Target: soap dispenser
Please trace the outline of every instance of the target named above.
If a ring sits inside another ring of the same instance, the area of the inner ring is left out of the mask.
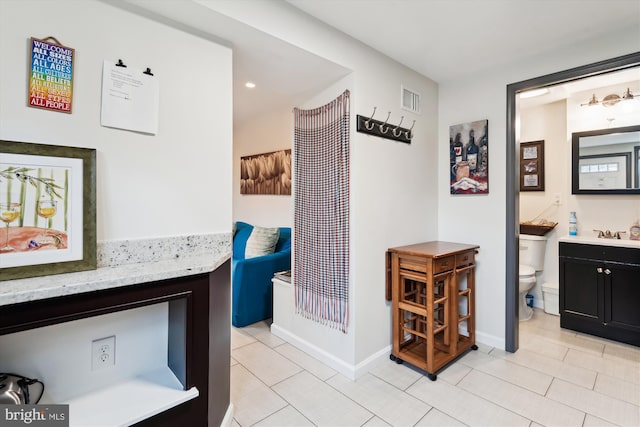
[[[640,221],[636,219],[636,222],[631,226],[629,231],[630,239],[631,240],[640,240]]]
[[[569,236],[577,236],[577,219],[575,210],[570,212],[569,225]]]

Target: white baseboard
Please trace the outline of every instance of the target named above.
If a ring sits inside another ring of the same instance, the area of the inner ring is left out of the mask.
[[[355,380],[367,372],[382,361],[387,358],[391,350],[391,345],[380,350],[356,365],[350,364],[313,344],[308,341],[273,323],[271,326],[271,333],[286,341],[290,344],[325,364],[351,380]]]
[[[505,342],[504,338],[502,338],[481,332],[482,331],[476,331],[476,341],[483,344],[500,349],[505,350]]]
[[[230,403],[224,417],[220,426],[221,427],[231,427],[233,422],[234,407],[232,403]]]
[[[378,351],[356,365],[350,364],[313,344],[308,341],[273,323],[271,326],[271,333],[282,339],[313,357],[350,379],[355,380],[379,364],[388,359],[392,349],[390,345]],[[505,339],[478,331],[476,331],[476,342],[503,350],[505,349]]]
[[[373,354],[363,361],[359,363],[355,366],[355,380],[369,371],[376,366],[385,361],[388,361],[392,349],[392,345],[388,345],[388,346],[384,348]]]

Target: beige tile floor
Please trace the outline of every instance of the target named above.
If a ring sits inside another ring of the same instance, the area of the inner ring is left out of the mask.
[[[559,318],[536,309],[532,320],[520,323],[520,348],[515,354],[479,344],[479,350],[470,352],[438,374],[437,382],[430,381],[419,371],[387,360],[354,382],[313,358],[270,333],[268,322],[262,322],[240,329],[232,328],[231,399],[235,409],[233,426],[367,426],[563,426],[640,426],[640,348],[560,329]]]

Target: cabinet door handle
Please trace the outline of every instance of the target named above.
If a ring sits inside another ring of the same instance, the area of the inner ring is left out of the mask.
[[[597,271],[598,273],[602,273],[603,271],[603,269],[599,267],[598,266]]]
[[[607,269],[605,269],[604,272],[606,275],[610,275],[611,274],[611,270]]]

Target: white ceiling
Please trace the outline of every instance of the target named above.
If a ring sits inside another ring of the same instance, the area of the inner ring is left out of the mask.
[[[603,35],[627,28],[636,28],[640,39],[640,0],[335,0],[285,0],[290,4],[438,82],[469,77],[476,73],[535,56],[554,50],[590,40],[596,40]]]
[[[311,94],[348,74],[350,70],[253,28],[217,12],[209,7],[192,0],[101,0],[101,1],[227,46],[233,48],[233,81],[234,125],[238,125],[256,115],[283,107],[291,107],[305,100]],[[256,83],[256,88],[251,90],[244,87],[247,80]],[[264,0],[245,0],[248,2]]]
[[[636,28],[640,39],[640,0],[272,0],[286,2],[387,55],[437,82],[471,77],[475,73],[542,54],[549,50],[584,42],[626,28]],[[349,70],[234,20],[192,0],[101,0],[103,1],[229,46],[233,48],[234,120],[236,125],[270,109],[295,105],[307,95],[347,74]],[[567,95],[573,90],[586,90],[603,82],[588,82],[575,89],[566,86],[545,97],[549,100]],[[250,91],[243,86],[248,79],[254,81],[258,86]],[[251,2],[264,0],[243,0],[249,6]],[[529,104],[542,101],[533,99]]]
[[[640,100],[640,68],[636,67],[634,68],[612,72],[582,79],[566,83],[549,86],[549,92],[541,96],[525,99],[520,99],[519,104],[520,109],[530,108],[559,101],[565,99],[571,99],[580,104],[587,103],[593,94],[600,102],[606,95],[613,94],[622,96],[627,89]]]

